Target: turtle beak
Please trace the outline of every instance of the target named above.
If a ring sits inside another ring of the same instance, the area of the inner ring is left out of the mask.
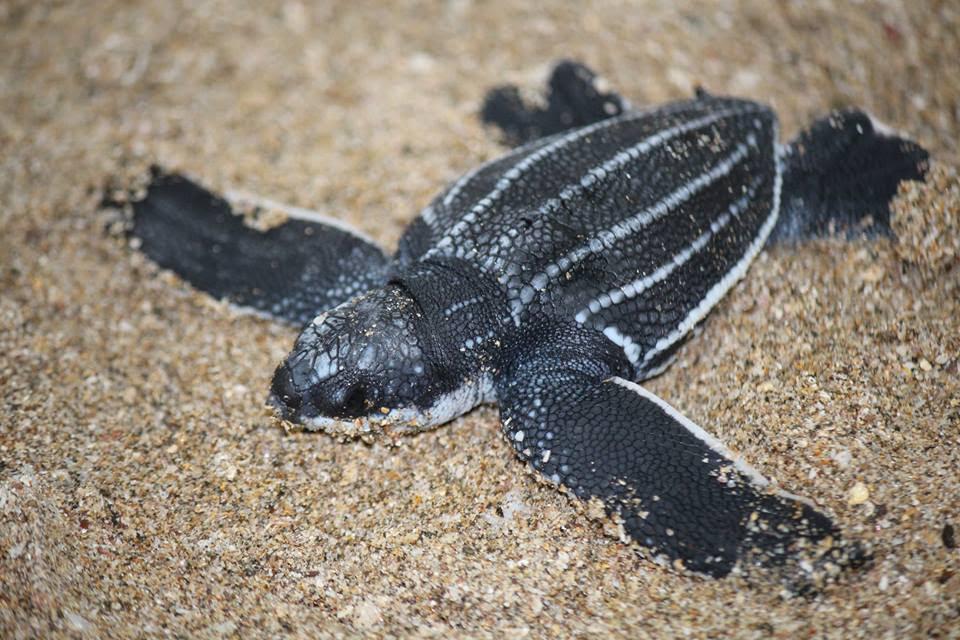
[[[268,403],[277,409],[284,420],[296,422],[303,399],[301,394],[297,389],[293,372],[285,362],[276,369],[272,382]]]

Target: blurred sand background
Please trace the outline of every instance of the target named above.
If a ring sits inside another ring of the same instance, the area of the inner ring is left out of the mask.
[[[144,1],[6,2],[0,11],[0,637],[316,637],[385,636],[556,637],[960,637],[960,349],[960,185],[955,172],[960,151],[960,3],[955,1],[771,2],[366,2]],[[782,117],[785,137],[833,106],[858,105],[923,142],[943,164],[928,185],[911,189],[898,204],[900,244],[822,242],[764,253],[671,370],[649,385],[789,490],[815,499],[848,533],[874,545],[877,563],[811,600],[781,600],[776,591],[676,574],[647,562],[581,515],[566,498],[532,481],[499,437],[496,409],[482,409],[435,431],[388,444],[339,443],[323,435],[285,431],[261,405],[274,365],[292,343],[294,331],[214,305],[104,232],[108,217],[97,209],[100,188],[110,176],[135,174],[152,161],[190,172],[217,189],[237,187],[344,218],[388,245],[442,184],[502,149],[475,117],[485,89],[507,80],[539,88],[553,59],[582,58],[639,105],[689,96],[695,85],[770,102]]]

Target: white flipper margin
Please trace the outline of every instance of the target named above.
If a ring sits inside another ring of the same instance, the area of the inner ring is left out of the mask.
[[[762,474],[744,461],[714,437],[681,413],[661,398],[635,383],[619,377],[612,377],[608,381],[619,385],[636,393],[660,407],[664,412],[720,456],[730,461],[737,470],[748,478],[756,485],[766,488],[770,483]]]
[[[316,211],[282,203],[274,200],[244,191],[236,190],[230,190],[225,193],[225,198],[233,205],[241,207],[250,206],[270,211],[280,212],[291,218],[326,226],[332,227],[349,234],[371,245],[379,246],[375,240],[354,227],[343,221]]]
[[[756,469],[747,463],[738,455],[733,452],[717,439],[665,401],[634,382],[615,376],[608,379],[607,382],[612,382],[632,391],[659,406],[663,411],[719,455],[729,460],[735,469],[751,480],[758,487],[773,489],[773,494],[802,503],[812,508],[816,508],[815,503],[807,498],[777,488],[773,488],[770,481]]]

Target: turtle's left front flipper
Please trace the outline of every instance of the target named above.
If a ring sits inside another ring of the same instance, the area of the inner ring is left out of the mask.
[[[229,202],[185,177],[154,168],[144,198],[132,202],[133,216],[132,234],[141,241],[141,250],[161,267],[170,269],[197,288],[215,297],[300,325],[310,321],[319,313],[384,282],[386,278],[387,259],[381,249],[365,238],[335,221],[305,210],[268,203],[267,208],[276,210],[287,219],[282,223],[262,231],[247,225]]]
[[[618,115],[629,109],[629,102],[607,86],[600,76],[581,63],[565,59],[556,64],[549,78],[543,106],[525,101],[516,85],[498,86],[487,93],[480,115],[483,122],[498,127],[502,132],[506,142],[515,146],[570,129],[587,125]]]
[[[518,343],[537,346],[522,350],[502,368],[496,385],[506,437],[522,458],[550,481],[563,487],[582,500],[598,499],[608,513],[621,523],[623,533],[658,557],[719,578],[733,571],[750,576],[760,567],[773,569],[794,592],[809,589],[847,565],[863,563],[864,557],[858,545],[842,542],[831,520],[800,499],[770,490],[761,474],[737,459],[714,438],[650,392],[618,376],[628,369],[621,353],[600,334],[575,326],[564,326],[527,336]]]

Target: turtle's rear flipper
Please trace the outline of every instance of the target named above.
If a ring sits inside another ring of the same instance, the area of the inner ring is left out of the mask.
[[[782,160],[784,164],[781,213],[778,223],[770,237],[770,243],[795,241],[840,233],[848,236],[890,234],[889,202],[895,194],[900,181],[922,179],[926,171],[928,154],[923,148],[878,125],[864,112],[856,110],[837,111],[818,121],[783,149]]]
[[[247,307],[298,325],[305,324],[319,313],[385,281],[386,257],[378,247],[333,220],[323,219],[313,212],[267,203],[253,204],[281,214],[286,221],[263,231],[248,226],[228,202],[181,175],[154,168],[145,198],[132,202],[133,216],[132,235],[140,240],[142,251],[160,266],[171,270],[198,289],[242,307]]]
[[[574,61],[565,60],[558,63],[553,70],[549,79],[545,105],[533,105],[524,100],[516,86],[510,85],[495,88],[488,92],[481,111],[482,120],[501,129],[505,142],[511,145],[518,145],[566,130],[587,125],[622,113],[629,108],[629,103],[617,93],[604,87],[602,79],[587,67]]]
[[[842,541],[830,519],[800,499],[770,489],[762,475],[735,457],[715,439],[644,388],[615,375],[626,367],[615,346],[600,334],[577,326],[561,326],[526,335],[520,343],[537,345],[523,350],[503,368],[496,385],[505,434],[522,459],[553,483],[560,484],[581,500],[596,500],[623,527],[621,532],[657,557],[718,578],[735,571],[752,579],[772,573],[795,593],[812,589],[846,565],[862,564],[865,555],[857,544]]]

